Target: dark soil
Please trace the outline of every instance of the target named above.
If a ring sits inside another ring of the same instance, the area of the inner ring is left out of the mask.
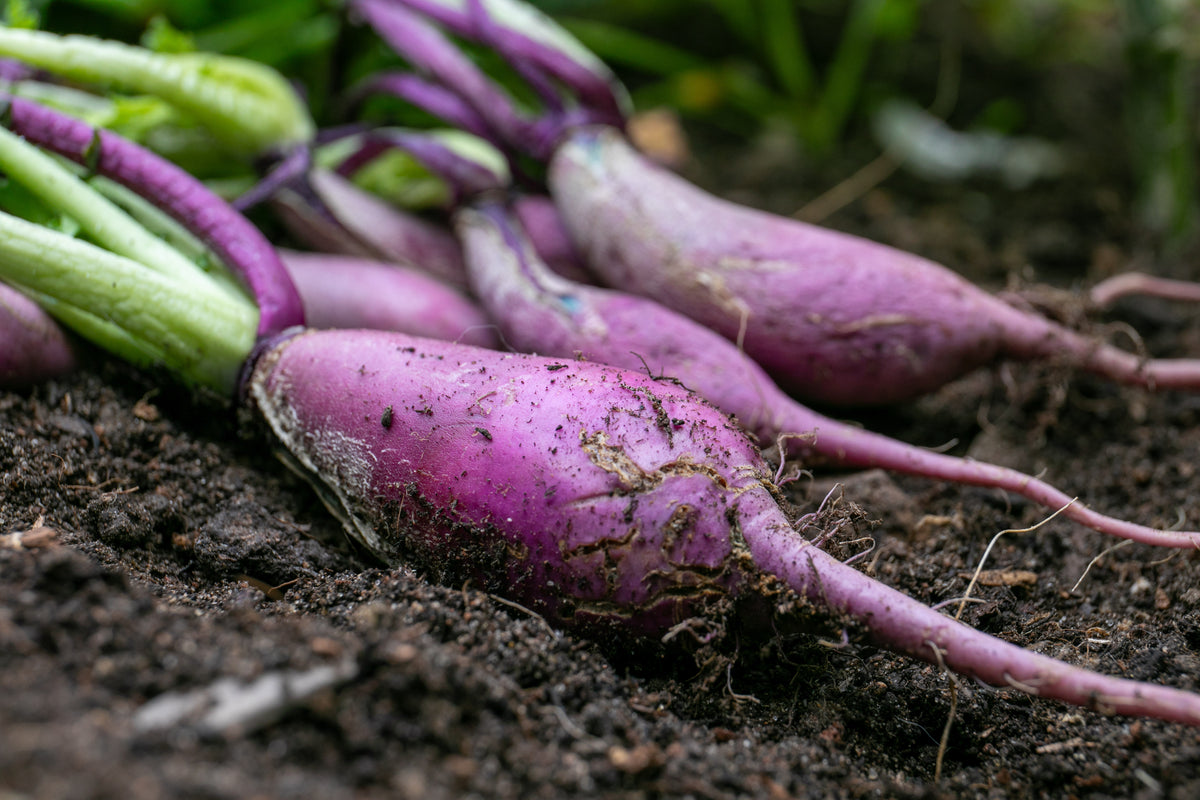
[[[186,396],[96,356],[80,374],[26,391],[0,394],[0,557],[0,795],[8,797],[743,797],[1200,797],[1200,731],[1166,723],[1115,718],[961,680],[940,781],[934,779],[940,737],[953,708],[950,682],[936,667],[878,650],[831,625],[817,634],[780,640],[744,637],[703,663],[682,649],[632,656],[547,627],[540,619],[470,586],[436,587],[406,569],[385,569],[352,552],[312,491],[271,456],[266,439],[242,432],[225,407]],[[1057,367],[1007,365],[978,373],[910,406],[855,416],[906,440],[1039,473],[1100,510],[1151,525],[1200,527],[1200,397],[1115,388]],[[1003,536],[986,563],[991,576],[966,611],[968,622],[1007,640],[1100,671],[1200,692],[1200,554],[1127,546],[1087,565],[1114,542],[1071,523],[1055,521],[1034,532]],[[926,253],[995,285],[1030,264],[1059,287],[1128,263],[1128,232],[1105,222],[1123,218],[1112,193],[1072,186],[1069,202],[984,188],[965,194],[874,192],[831,222]],[[861,568],[929,604],[959,597],[993,534],[1037,523],[1047,511],[995,492],[877,474],[818,476],[789,485],[800,511],[814,510],[836,479],[864,516],[843,541],[873,535],[876,546]],[[1043,292],[1041,297],[1076,324],[1127,323],[1139,328],[1151,353],[1200,355],[1200,320],[1192,310],[1147,301],[1102,317]]]

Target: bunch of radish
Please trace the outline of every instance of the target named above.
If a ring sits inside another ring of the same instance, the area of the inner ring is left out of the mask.
[[[672,343],[715,335],[675,312],[589,292],[544,270],[505,206],[472,202],[457,214],[471,285],[493,307],[542,308],[540,333],[558,348],[552,357],[505,353],[385,331],[305,329],[302,298],[277,252],[247,220],[181,170],[126,140],[26,100],[10,97],[0,147],[0,168],[34,198],[24,214],[0,213],[0,280],[33,298],[68,328],[135,363],[165,367],[189,384],[230,397],[269,430],[285,461],[309,478],[353,539],[381,560],[414,564],[439,581],[470,580],[527,605],[552,622],[605,640],[658,639],[691,617],[722,614],[771,616],[799,601],[860,626],[880,644],[987,682],[1112,713],[1144,715],[1200,726],[1200,694],[1092,673],[998,640],[939,613],[837,560],[798,533],[756,443],[736,420],[683,385],[631,365],[574,359],[574,329],[602,331],[586,347],[614,344],[601,360],[619,362],[620,347],[645,348],[638,317]],[[454,5],[431,2],[413,4],[466,31],[489,30],[506,54],[533,54],[521,64],[539,87],[546,76],[578,89],[578,105],[532,122],[496,100],[486,81],[451,79],[458,62],[425,33],[406,39],[433,47],[439,58],[415,58],[444,84],[439,96],[424,82],[414,94],[437,95],[501,144],[546,147],[556,205],[592,269],[610,259],[620,275],[643,269],[633,262],[685,234],[665,218],[700,210],[691,250],[670,250],[685,263],[650,266],[627,289],[654,287],[659,302],[703,296],[738,311],[736,331],[692,309],[688,316],[750,347],[766,331],[735,275],[769,272],[828,300],[846,276],[821,285],[783,275],[815,253],[853,274],[860,258],[891,258],[929,304],[951,295],[977,318],[988,308],[947,272],[877,246],[819,232],[816,244],[798,242],[792,228],[714,201],[706,205],[670,175],[654,175],[640,192],[647,218],[622,234],[604,198],[640,161],[615,133],[623,103],[611,85],[528,38],[514,38],[476,2]],[[760,436],[817,431],[794,452],[1010,488],[1054,506],[1062,495],[1024,475],[924,454],[872,434],[856,434],[781,399],[735,410]],[[878,343],[895,337],[917,356],[907,371],[851,359],[858,375],[894,376],[927,389],[991,349],[946,333],[954,319],[919,323],[902,313],[860,308],[829,323],[819,310],[800,314],[850,353],[888,355]],[[1193,546],[1199,533],[1154,531],[1070,508],[1079,522],[1158,545]],[[779,392],[736,348],[712,346],[714,354],[733,353],[725,369],[766,397]],[[1132,377],[1175,375],[1187,386],[1194,364],[1167,370],[1134,363]],[[682,372],[696,355],[666,348],[657,367]],[[85,234],[78,237],[40,223],[51,212],[69,217]],[[403,12],[404,3],[372,0],[357,5],[364,14]],[[721,215],[771,239],[739,240]],[[609,233],[591,241],[579,230],[588,214]],[[707,292],[671,283],[694,268]],[[506,336],[526,335],[511,315],[499,324]],[[795,350],[797,339],[777,330],[776,350]],[[810,355],[824,386],[833,385],[824,360]],[[979,323],[974,334],[988,333],[1000,323]],[[85,167],[74,171],[45,150]],[[934,352],[947,341],[954,355]]]
[[[442,0],[354,0],[350,6],[392,47],[441,88],[458,94],[458,118],[473,112],[477,129],[504,150],[546,161],[548,187],[573,242],[591,272],[611,287],[651,298],[735,342],[791,395],[828,404],[861,405],[892,403],[924,394],[975,368],[998,359],[1054,359],[1122,383],[1158,389],[1200,389],[1200,360],[1152,360],[1080,334],[990,295],[939,264],[870,241],[738,205],[710,195],[634,150],[621,131],[624,94],[611,74],[544,18],[531,26],[532,12],[513,0],[456,3]],[[431,20],[492,47],[533,78],[530,86],[544,91],[548,109],[541,117],[528,118],[432,24]]]

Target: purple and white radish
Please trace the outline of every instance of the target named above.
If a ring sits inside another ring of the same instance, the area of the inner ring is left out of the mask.
[[[562,218],[591,270],[607,284],[655,299],[735,341],[790,393],[826,403],[850,405],[889,403],[913,398],[998,358],[1060,360],[1115,381],[1155,389],[1200,389],[1200,360],[1147,360],[1003,302],[937,263],[870,241],[741,206],[713,196],[637,153],[616,130],[592,127],[573,131],[555,151],[548,179]]]
[[[732,343],[707,328],[648,299],[611,290],[573,283],[550,271],[522,235],[519,226],[499,203],[485,203],[458,212],[458,231],[475,294],[490,313],[507,344],[520,351],[562,358],[579,358],[674,379],[733,416],[766,447],[779,439],[787,456],[838,467],[875,468],[1014,492],[1100,532],[1153,545],[1191,548],[1200,546],[1200,532],[1158,530],[1097,513],[1041,480],[1009,468],[932,452],[820,415],[789,397],[750,359]]]
[[[1061,326],[1041,316],[1011,306],[936,263],[883,245],[732,203],[709,194],[637,153],[616,126],[579,124],[611,107],[576,95],[580,107],[565,112],[554,108],[539,122],[517,117],[515,110],[491,115],[494,142],[549,161],[548,185],[569,233],[590,270],[605,284],[651,298],[694,319],[738,344],[789,393],[819,402],[844,405],[886,404],[911,399],[985,364],[1001,358],[1060,360],[1117,382],[1157,389],[1200,389],[1200,360],[1149,360]],[[422,27],[420,37],[404,35],[415,28],[414,11],[436,19],[542,71],[544,79],[572,86],[562,65],[575,49],[564,46],[565,33],[553,40],[529,38],[486,3],[451,4],[430,0],[356,0],[355,4],[392,48],[478,109],[509,102],[464,55]]]
[[[602,365],[506,354],[379,331],[290,331],[267,337],[250,353],[256,321],[229,292],[212,291],[202,315],[191,309],[189,281],[27,221],[0,214],[0,277],[31,290],[86,335],[103,333],[100,343],[135,357],[188,349],[181,374],[192,383],[224,392],[238,384],[238,397],[264,420],[293,461],[312,478],[353,537],[383,559],[408,561],[445,580],[467,577],[533,607],[551,621],[599,636],[660,636],[677,623],[732,599],[782,600],[784,587],[843,620],[859,623],[882,644],[990,682],[1112,713],[1139,714],[1200,726],[1200,694],[1099,675],[997,640],[957,622],[830,557],[793,530],[754,443],[726,415],[679,385]],[[203,214],[217,198],[188,193],[188,200]],[[275,298],[290,292],[249,282]],[[96,158],[103,161],[111,140],[102,140]],[[269,280],[288,281],[282,270]]]
[[[283,262],[302,299],[307,326],[315,328],[390,330],[430,338],[494,348],[498,345],[494,327],[480,308],[459,291],[421,271],[400,265],[346,256],[290,251],[280,251]]]
[[[383,332],[310,331],[272,341],[262,350],[245,384],[248,400],[358,542],[387,560],[413,564],[444,582],[470,581],[527,605],[555,625],[579,628],[600,639],[661,636],[689,617],[711,613],[721,599],[779,595],[777,580],[821,610],[860,624],[878,643],[991,683],[1111,713],[1140,714],[1200,725],[1200,695],[1092,673],[998,640],[951,619],[834,559],[796,533],[774,496],[768,471],[754,444],[726,415],[678,385],[598,364],[492,352]]]
[[[0,387],[15,387],[32,385],[46,379],[63,375],[74,369],[76,362],[75,350],[66,333],[42,308],[21,293],[0,282]]]

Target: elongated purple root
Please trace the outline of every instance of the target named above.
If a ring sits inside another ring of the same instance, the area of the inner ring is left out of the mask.
[[[416,67],[443,86],[454,90],[486,126],[493,136],[521,138],[528,126],[518,115],[512,102],[499,87],[458,50],[435,26],[419,15],[390,0],[354,0],[350,5],[351,12],[366,21],[395,52],[411,60]]]
[[[410,562],[444,582],[468,579],[532,607],[554,624],[629,636],[660,636],[681,620],[711,611],[722,599],[769,589],[771,574],[819,608],[862,624],[881,644],[935,662],[935,647],[949,668],[991,683],[1112,713],[1137,714],[1200,725],[1200,695],[1096,674],[1016,647],[965,626],[829,557],[794,531],[772,495],[767,472],[754,444],[720,412],[679,387],[604,366],[485,351],[380,332],[310,331],[276,341],[263,351],[248,378],[246,394],[296,464],[323,489],[326,501],[358,542],[386,560]]]
[[[445,227],[397,208],[328,169],[314,169],[309,173],[307,186],[316,194],[320,208],[307,198],[285,192],[276,197],[276,209],[291,232],[305,244],[318,250],[393,262],[419,269],[452,286],[465,289],[467,281],[459,247],[452,233]]]
[[[69,116],[20,98],[4,97],[9,109],[4,124],[31,142],[88,167],[121,184],[158,206],[209,246],[220,256],[227,267],[245,283],[260,311],[258,333],[266,336],[303,323],[301,303],[271,245],[257,228],[187,172],[116,134],[95,128]]]
[[[423,272],[395,264],[337,255],[280,251],[285,266],[301,296],[308,326],[314,328],[390,330],[417,336],[493,348],[498,344],[494,327],[480,309],[460,292]]]
[[[519,195],[513,199],[512,209],[522,228],[526,233],[540,259],[555,273],[570,280],[585,284],[593,282],[565,228],[555,205],[549,197],[542,195]]]
[[[1108,307],[1120,298],[1132,295],[1142,295],[1183,302],[1200,302],[1200,283],[1158,277],[1135,271],[1116,275],[1093,286],[1089,294],[1093,303],[1102,308]]]
[[[0,387],[26,386],[70,372],[75,367],[75,354],[69,338],[60,326],[34,302],[19,292],[0,282]]]
[[[576,130],[557,150],[548,179],[563,220],[591,270],[608,285],[651,298],[700,322],[741,345],[788,393],[832,404],[861,405],[889,403],[916,397],[997,358],[1060,360],[1121,383],[1157,389],[1200,389],[1200,360],[1147,360],[1064,328],[1040,316],[1010,306],[935,263],[880,244],[737,205],[712,196],[636,153],[614,129],[588,128]]]
[[[727,340],[699,324],[652,301],[616,291],[576,284],[548,271],[502,207],[492,204],[459,212],[457,226],[474,291],[499,328],[506,344],[518,350],[563,358],[580,358],[677,380],[741,422],[765,446],[786,434],[785,451],[792,457],[846,467],[874,468],[1014,492],[1052,510],[1066,507],[1060,514],[1103,533],[1152,545],[1189,548],[1200,547],[1200,532],[1159,530],[1097,513],[1041,480],[1012,469],[935,453],[843,423],[815,412],[784,394],[762,369]]]

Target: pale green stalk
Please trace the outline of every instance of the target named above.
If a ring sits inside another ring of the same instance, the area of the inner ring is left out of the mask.
[[[148,231],[158,237],[206,273],[213,283],[229,293],[233,299],[243,299],[248,303],[252,302],[244,289],[222,264],[220,259],[213,251],[175,220],[156,206],[122,185],[102,176],[92,176],[86,180],[99,194],[115,203]]]
[[[59,160],[27,142],[7,129],[0,126],[0,170],[34,194],[44,205],[74,219],[91,240],[111,251],[139,262],[154,270],[183,283],[195,284],[198,291],[209,290],[198,283],[210,283],[183,254],[149,232],[126,213],[104,197],[64,166]]]
[[[64,324],[91,342],[103,343],[107,349],[130,363],[145,366],[163,363],[166,356],[161,349],[133,337],[114,324],[91,313],[24,286],[13,285],[20,291]]]
[[[310,140],[316,128],[308,112],[286,80],[272,68],[250,60],[213,53],[158,53],[132,45],[80,35],[61,36],[42,31],[0,27],[0,55],[18,59],[69,79],[155,95],[187,113],[233,151],[255,156],[267,150]]]
[[[255,341],[258,313],[246,304],[231,302],[223,292],[198,292],[194,283],[182,283],[154,271],[144,265],[91,244],[7,214],[0,214],[0,279],[86,312],[120,329],[122,336],[103,336],[104,329],[86,331],[97,343],[145,365],[148,359],[180,375],[188,383],[207,386],[228,394],[234,390],[239,372]],[[79,318],[68,313],[61,318],[65,324],[79,323]]]

